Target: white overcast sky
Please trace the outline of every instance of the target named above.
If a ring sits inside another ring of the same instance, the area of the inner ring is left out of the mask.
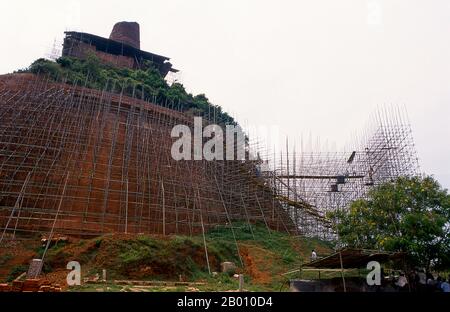
[[[141,27],[141,49],[169,56],[174,66],[182,71],[180,79],[191,93],[205,93],[213,103],[220,105],[242,124],[276,125],[282,134],[288,134],[294,140],[302,135],[318,137],[339,147],[348,142],[352,133],[363,129],[369,116],[378,105],[405,105],[409,113],[422,170],[435,176],[445,187],[450,188],[450,0],[319,0],[299,1],[228,0],[76,1],[16,1],[0,1],[0,34],[2,41],[0,52],[0,74],[28,66],[32,61],[49,53],[55,39],[62,40],[64,30],[77,30],[108,37],[114,23],[120,21],[137,21]]]

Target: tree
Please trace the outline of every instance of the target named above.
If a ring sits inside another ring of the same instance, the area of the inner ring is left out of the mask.
[[[385,183],[369,191],[368,198],[354,201],[348,209],[330,213],[329,217],[333,219],[340,241],[349,247],[378,249],[382,250],[406,252],[411,264],[423,266],[428,269],[432,266],[437,269],[445,269],[450,267],[450,196],[433,177],[401,177],[393,182]]]

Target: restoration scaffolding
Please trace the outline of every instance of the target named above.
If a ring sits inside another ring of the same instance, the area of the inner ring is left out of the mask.
[[[331,223],[326,217],[326,213],[338,209],[346,209],[353,200],[367,197],[368,191],[383,183],[392,181],[401,176],[413,176],[418,174],[419,166],[411,129],[406,112],[398,107],[391,107],[377,110],[359,142],[353,143],[354,148],[346,152],[316,152],[286,153],[280,157],[275,165],[275,170],[265,172],[265,178],[271,183],[277,198],[289,214],[300,234],[310,236],[316,236],[326,239],[332,238],[335,234],[332,229]],[[290,149],[287,144],[286,151]]]

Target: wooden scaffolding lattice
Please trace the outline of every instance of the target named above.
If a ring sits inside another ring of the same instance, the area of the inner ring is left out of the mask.
[[[156,103],[124,95],[124,88],[139,88],[139,86],[114,86],[106,84],[102,90],[84,88],[85,80],[76,85],[57,83],[42,75],[16,74],[0,77],[0,229],[4,232],[28,232],[46,233],[53,228],[59,233],[88,236],[107,233],[200,234],[217,225],[227,225],[232,230],[235,222],[262,223],[270,229],[295,233],[294,225],[281,204],[274,200],[273,190],[254,174],[255,163],[251,161],[174,160],[171,156],[171,146],[174,140],[170,135],[173,126],[181,123],[193,127],[193,118],[179,111],[174,103]],[[212,116],[205,116],[208,121]]]

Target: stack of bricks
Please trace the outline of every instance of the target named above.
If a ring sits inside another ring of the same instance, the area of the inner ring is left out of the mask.
[[[5,283],[0,283],[0,292],[8,292],[12,291],[12,287],[9,284]]]
[[[23,287],[24,282],[22,281],[16,280],[12,282],[12,286],[11,291],[16,292],[21,292]]]
[[[40,286],[39,292],[61,292],[61,288],[59,284],[54,284],[56,285],[44,285]]]
[[[6,283],[0,284],[0,292],[61,292],[62,289],[60,284],[51,284],[48,280],[40,279],[27,279],[24,281],[13,281],[12,286]]]
[[[42,281],[39,279],[26,279],[23,284],[22,292],[35,292],[39,291],[41,284]]]

